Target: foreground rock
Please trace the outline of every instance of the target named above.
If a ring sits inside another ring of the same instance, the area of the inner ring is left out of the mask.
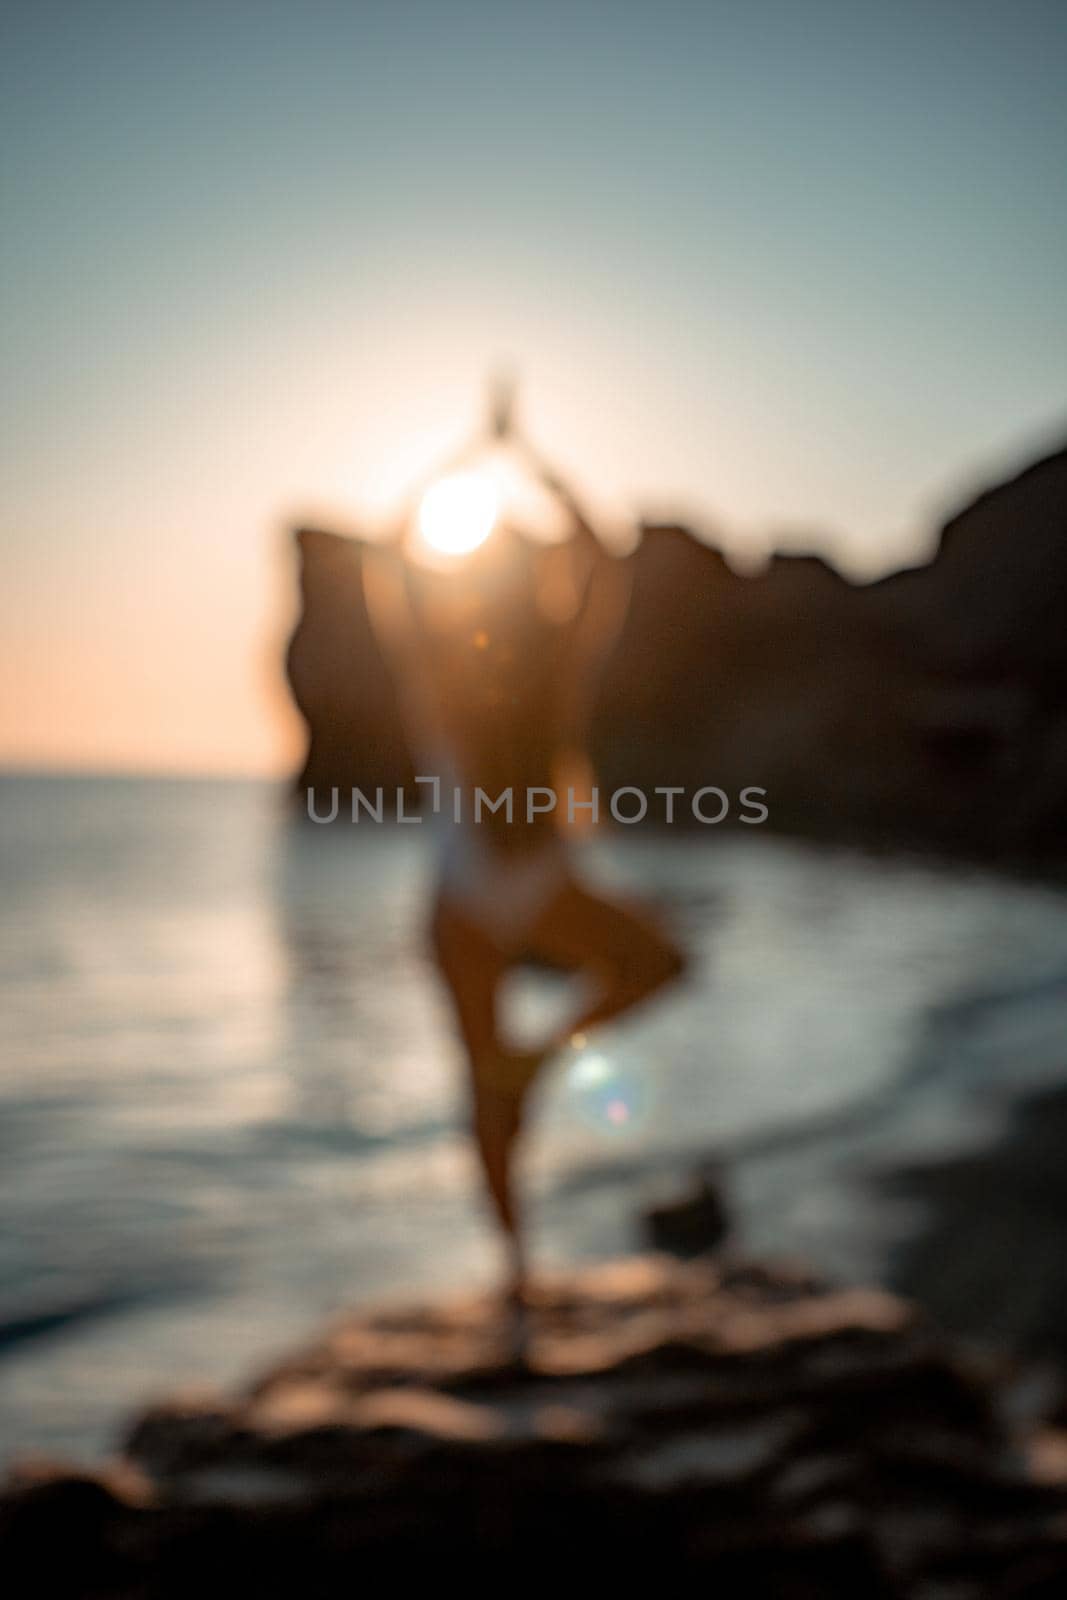
[[[352,1316],[232,1402],[173,1404],[151,1411],[132,1429],[121,1466],[97,1479],[26,1468],[4,1499],[0,1523],[6,1571],[26,1562],[35,1593],[137,1599],[200,1593],[329,1595],[353,1592],[359,1580],[411,1571],[461,1579],[475,1567],[498,1577],[656,1572],[672,1586],[683,1575],[710,1578],[724,1595],[825,1596],[1060,1596],[1067,1591],[1067,1470],[1060,1435],[1047,1431],[1026,1449],[1009,1424],[1006,1392],[951,1351],[905,1304],[881,1292],[831,1291],[791,1272],[648,1258],[560,1278],[541,1290],[525,1362],[513,1359],[497,1310],[480,1297]]]

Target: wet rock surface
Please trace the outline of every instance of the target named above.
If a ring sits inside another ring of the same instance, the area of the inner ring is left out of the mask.
[[[957,1352],[910,1306],[880,1291],[831,1289],[796,1271],[735,1262],[648,1257],[557,1277],[542,1284],[529,1318],[524,1356],[514,1356],[514,1332],[488,1297],[390,1307],[347,1317],[233,1399],[175,1401],[144,1414],[130,1430],[120,1462],[95,1477],[43,1465],[18,1469],[1,1503],[0,1536],[5,1564],[28,1563],[38,1593],[92,1597],[150,1597],[207,1593],[334,1595],[378,1574],[533,1576],[707,1576],[726,1594],[806,1596],[1059,1596],[1067,1592],[1067,1446],[1055,1427],[1024,1432],[992,1370]]]

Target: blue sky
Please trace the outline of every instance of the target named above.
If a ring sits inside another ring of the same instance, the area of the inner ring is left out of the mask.
[[[814,544],[859,574],[915,557],[936,516],[985,479],[1067,432],[1067,95],[1067,5],[950,0],[917,3],[491,4],[102,0],[3,7],[1,127],[5,681],[18,687],[0,718],[0,760],[275,770],[291,758],[295,729],[278,716],[274,648],[291,614],[280,526],[301,505],[369,517],[476,413],[485,369],[505,357],[521,371],[528,424],[610,515],[677,509],[753,553],[773,543]]]

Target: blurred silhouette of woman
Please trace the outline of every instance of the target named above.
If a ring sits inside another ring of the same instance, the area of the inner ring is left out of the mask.
[[[542,1065],[552,1054],[645,1000],[683,971],[680,951],[647,913],[582,885],[574,871],[565,836],[574,832],[567,794],[580,802],[589,768],[582,745],[598,670],[623,618],[628,589],[624,563],[606,553],[573,495],[511,430],[509,399],[497,403],[491,434],[520,452],[526,471],[563,511],[568,525],[563,539],[538,541],[494,515],[491,534],[460,558],[421,564],[406,546],[410,527],[388,543],[366,549],[364,579],[369,613],[395,677],[419,774],[439,779],[437,882],[431,925],[433,951],[453,1002],[470,1069],[473,1129],[488,1192],[507,1241],[510,1298],[521,1306],[526,1275],[524,1237],[514,1179],[514,1162],[530,1089]],[[535,1050],[520,1050],[504,1036],[498,1005],[502,982],[511,970],[530,961],[589,978],[592,992],[566,1026]],[[474,802],[477,790],[497,807]]]

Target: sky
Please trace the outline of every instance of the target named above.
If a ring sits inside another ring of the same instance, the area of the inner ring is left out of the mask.
[[[986,482],[1067,436],[1067,6],[1060,1],[660,0],[656,4],[318,0],[6,0],[0,10],[0,457],[4,582],[0,590],[0,764],[131,770],[282,773],[294,762],[301,731],[285,699],[279,651],[296,613],[290,519],[312,513],[370,528],[403,487],[479,417],[486,371],[504,361],[519,371],[524,422],[608,520],[681,514],[745,561],[775,548],[816,548],[861,579],[927,554],[937,520]]]

